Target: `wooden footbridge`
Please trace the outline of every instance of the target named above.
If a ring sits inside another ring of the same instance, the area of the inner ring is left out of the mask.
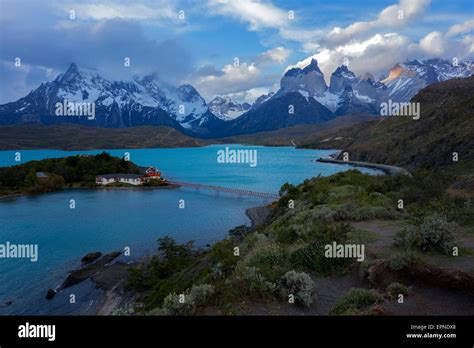
[[[226,192],[241,195],[253,196],[262,198],[275,200],[279,199],[279,195],[270,193],[251,191],[252,190],[247,190],[217,186],[201,184],[173,181],[166,181],[170,184],[198,189],[212,190],[222,192]]]

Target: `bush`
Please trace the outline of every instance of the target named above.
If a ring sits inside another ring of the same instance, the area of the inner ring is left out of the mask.
[[[407,227],[398,232],[395,238],[395,244],[402,247],[414,247],[424,252],[435,250],[447,253],[451,252],[455,242],[454,231],[456,228],[456,224],[447,222],[445,217],[442,217],[436,214],[424,218],[421,223]]]
[[[290,244],[295,242],[298,240],[299,236],[293,226],[289,227],[285,226],[277,233],[276,238],[277,243]]]
[[[127,304],[126,306],[119,308],[115,309],[111,314],[113,316],[130,316],[134,314],[135,313],[134,308],[131,304]]]
[[[276,243],[270,243],[265,245],[260,244],[254,247],[254,249],[247,255],[245,259],[248,266],[253,266],[257,267],[264,266],[272,267],[279,266],[283,265],[285,260],[285,256],[282,250]]]
[[[131,272],[127,284],[127,288],[139,291],[153,290],[154,293],[152,297],[156,298],[155,306],[162,302],[165,296],[171,292],[170,289],[164,289],[161,293],[159,290],[165,282],[169,280],[194,262],[198,254],[193,248],[193,242],[182,244],[176,243],[172,237],[166,236],[158,240],[158,255],[151,256],[146,262],[140,263],[135,267],[131,267]],[[191,283],[186,285],[186,287],[190,286],[193,281],[188,279]]]
[[[224,274],[230,273],[234,268],[237,263],[238,259],[234,254],[234,245],[230,239],[225,239],[218,242],[213,245],[210,251],[210,255],[213,262],[220,264],[220,268]]]
[[[411,291],[411,287],[408,287],[400,283],[395,282],[390,284],[389,284],[386,289],[386,293],[388,298],[393,299],[397,299],[400,294],[404,296],[408,296],[408,295]]]
[[[150,314],[175,315],[190,315],[195,314],[198,309],[207,302],[214,292],[214,286],[206,284],[201,285],[195,285],[189,290],[184,294],[184,302],[179,302],[180,295],[173,293],[170,294],[164,299],[162,308],[159,310],[151,311]]]
[[[337,315],[357,314],[361,310],[368,307],[383,301],[383,296],[375,290],[369,290],[358,288],[351,288],[348,293],[338,300],[330,312],[330,314]]]
[[[370,284],[374,285],[376,282],[376,275],[374,271],[374,261],[372,261],[364,260],[364,261],[360,263],[359,270],[359,278],[364,281],[367,280]]]
[[[313,242],[293,252],[290,256],[290,263],[295,267],[301,267],[305,269],[313,270],[322,275],[343,274],[347,272],[349,266],[352,262],[352,260],[345,258],[327,258],[325,255],[325,243],[321,242]]]
[[[315,284],[307,273],[299,273],[293,270],[287,272],[282,278],[282,288],[283,292],[286,297],[291,294],[293,294],[295,298],[295,302],[302,305],[308,307],[312,304],[313,300]]]
[[[382,206],[361,206],[349,203],[338,206],[333,217],[337,221],[344,221],[349,220],[356,221],[360,221],[376,219],[395,219],[399,217],[400,213],[392,209],[389,209]]]
[[[233,285],[237,288],[240,295],[246,295],[251,297],[264,298],[266,299],[270,296],[274,296],[278,286],[274,283],[267,281],[265,277],[261,274],[258,268],[254,267],[238,267],[236,270],[236,274],[233,280]]]
[[[418,264],[422,262],[420,256],[415,253],[411,251],[406,251],[401,253],[396,254],[391,258],[389,259],[388,264],[389,268],[393,270],[398,271],[402,270],[414,264]]]

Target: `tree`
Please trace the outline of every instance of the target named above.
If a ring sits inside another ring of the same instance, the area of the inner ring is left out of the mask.
[[[38,178],[36,172],[34,168],[32,168],[25,178],[25,182],[27,187],[33,187],[37,185],[38,183]]]

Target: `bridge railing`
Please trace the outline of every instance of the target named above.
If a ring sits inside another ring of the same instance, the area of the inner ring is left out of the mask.
[[[259,192],[248,190],[232,188],[210,185],[195,183],[191,183],[175,181],[168,181],[168,183],[181,186],[201,189],[205,189],[232,193],[244,195],[254,196],[272,199],[278,199],[280,195],[269,193],[263,192]]]

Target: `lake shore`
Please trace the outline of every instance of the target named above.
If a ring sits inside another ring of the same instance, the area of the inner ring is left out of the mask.
[[[96,315],[111,315],[115,314],[117,310],[127,308],[132,306],[134,297],[132,293],[125,291],[126,278],[131,267],[144,261],[144,258],[135,263],[126,265],[120,262],[115,263],[111,265],[111,272],[102,272],[103,274],[100,278],[94,277],[91,279],[99,289],[105,290],[99,301],[100,303],[96,311]],[[252,228],[255,228],[264,224],[271,210],[267,205],[251,207],[245,211],[246,215],[250,220]]]
[[[165,184],[167,185],[157,186],[110,186],[84,187],[78,186],[64,187],[60,190],[49,192],[29,193],[31,192],[16,193],[8,194],[0,196],[0,201],[14,198],[18,198],[24,196],[34,196],[43,194],[48,193],[59,192],[62,190],[158,190],[168,190],[175,189],[180,187],[180,185],[174,184]]]
[[[397,174],[412,176],[406,169],[400,167],[388,165],[379,164],[367,162],[357,161],[350,161],[338,160],[334,158],[320,158],[316,160],[317,162],[326,163],[336,164],[349,165],[356,167],[362,167],[379,170],[383,171],[386,175],[399,175]]]

